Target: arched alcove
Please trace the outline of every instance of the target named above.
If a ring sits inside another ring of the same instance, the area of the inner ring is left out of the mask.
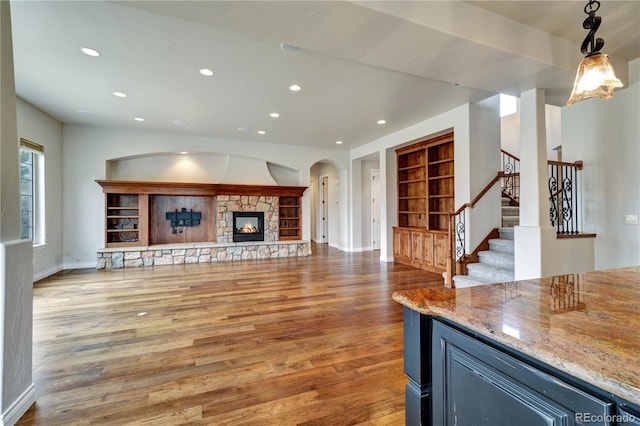
[[[342,164],[333,160],[322,159],[311,165],[310,172],[311,204],[311,220],[315,222],[311,227],[312,232],[311,239],[319,243],[327,243],[331,246],[347,251],[349,230],[348,225],[348,209],[347,205],[348,179],[346,167]]]

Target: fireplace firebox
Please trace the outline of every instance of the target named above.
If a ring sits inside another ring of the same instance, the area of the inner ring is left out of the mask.
[[[252,241],[264,241],[264,212],[258,212],[253,211],[249,212],[233,212],[233,242]]]

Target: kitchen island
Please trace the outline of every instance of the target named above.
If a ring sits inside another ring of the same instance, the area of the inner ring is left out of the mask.
[[[392,299],[404,305],[404,347],[405,371],[409,380],[406,389],[406,424],[461,425],[549,425],[564,424],[640,425],[640,267],[634,267],[496,284],[462,289],[420,289],[395,292]]]

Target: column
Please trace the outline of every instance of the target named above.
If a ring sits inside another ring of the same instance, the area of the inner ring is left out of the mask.
[[[555,229],[551,227],[549,216],[549,207],[547,181],[546,134],[545,109],[545,97],[543,89],[533,89],[521,94],[520,163],[520,226],[515,227],[514,231],[515,243],[515,280],[545,277],[545,269],[543,251],[544,246],[553,245],[556,239]]]
[[[32,241],[20,239],[19,184],[19,169],[18,142],[16,118],[16,96],[15,91],[10,10],[10,1],[0,1],[0,201],[0,312],[0,425],[14,425],[35,400],[35,388],[32,382],[32,317],[33,256]]]

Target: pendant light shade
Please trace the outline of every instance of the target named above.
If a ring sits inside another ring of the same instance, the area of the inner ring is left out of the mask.
[[[566,105],[570,105],[588,98],[599,98],[608,99],[612,97],[614,88],[624,87],[622,83],[616,76],[612,66],[608,55],[603,53],[597,53],[597,54],[585,56],[579,64],[573,88],[570,98]]]
[[[616,77],[614,70],[608,55],[599,51],[604,45],[604,40],[601,38],[596,38],[595,34],[601,23],[601,17],[594,15],[600,6],[600,2],[596,0],[590,0],[585,7],[584,11],[588,16],[583,23],[583,28],[589,31],[581,46],[581,52],[586,55],[579,64],[572,92],[567,104],[570,105],[588,98],[599,98],[608,99],[612,97],[614,88],[618,88],[623,86],[622,82]]]

